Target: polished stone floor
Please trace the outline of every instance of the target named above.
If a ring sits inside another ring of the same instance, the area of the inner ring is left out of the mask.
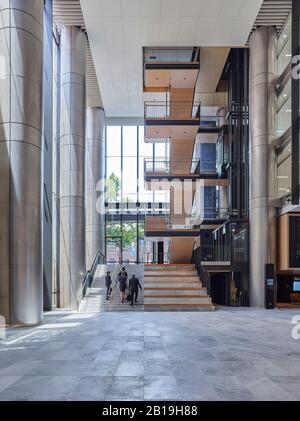
[[[292,339],[291,333],[292,327],[291,320],[300,310],[221,309],[215,312],[150,313],[119,313],[81,314],[59,311],[46,315],[44,325],[34,328],[8,331],[6,339],[0,342],[0,400],[300,400],[300,340]]]

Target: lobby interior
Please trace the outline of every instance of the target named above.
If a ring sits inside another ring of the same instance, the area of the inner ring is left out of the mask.
[[[0,0],[0,401],[160,401],[273,401],[300,400],[300,154],[300,80],[298,76],[300,43],[300,1],[293,0]],[[123,266],[127,273],[126,295],[134,294],[127,284],[134,274],[141,284],[136,303],[121,298],[119,274]],[[109,271],[112,284],[106,284]]]

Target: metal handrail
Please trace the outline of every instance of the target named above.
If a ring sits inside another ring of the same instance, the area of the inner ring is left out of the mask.
[[[201,160],[197,159],[185,160],[178,160],[152,159],[144,158],[144,170],[145,174],[150,173],[159,173],[172,174],[176,175],[176,171],[177,173],[182,167],[184,171],[183,174],[216,174],[217,170],[218,162],[215,160]],[[187,166],[189,166],[189,172],[187,172]],[[194,171],[191,169],[194,168]]]
[[[78,296],[77,303],[77,308],[79,308],[81,302],[84,298],[86,294],[87,290],[91,285],[98,265],[101,264],[101,258],[104,265],[106,258],[104,254],[102,252],[98,251],[95,257],[91,267],[86,273],[83,280]]]
[[[176,119],[185,120],[194,119],[199,121],[199,111],[201,103],[193,101],[172,101],[168,100],[166,101],[146,101],[144,104],[144,115],[145,119],[149,118],[160,119],[172,119],[172,111],[176,110],[176,112],[180,111],[185,115],[185,107],[190,109],[190,111],[186,113],[186,116],[176,116]]]
[[[205,270],[206,269],[202,266],[201,257],[201,249],[199,246],[198,248],[194,250],[191,260],[191,263],[195,264],[196,269],[198,273],[198,275],[202,283],[203,287],[207,288],[207,291],[208,295],[211,295],[211,278],[209,272]]]
[[[200,217],[198,216],[202,216],[202,219],[208,219],[212,220],[217,219],[215,220],[222,219],[226,219],[228,218],[230,213],[228,207],[220,207],[216,206],[212,207],[205,206],[201,206],[197,208],[193,207],[191,215],[191,219],[192,217],[194,219]],[[207,214],[211,215],[208,218]]]

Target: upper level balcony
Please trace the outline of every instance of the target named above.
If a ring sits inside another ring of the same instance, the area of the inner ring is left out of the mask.
[[[165,179],[170,180],[175,179],[184,180],[211,179],[215,179],[219,178],[218,165],[216,161],[205,161],[197,159],[195,160],[174,160],[156,159],[146,158],[144,161],[144,169],[145,181],[149,182],[152,180],[158,180]]]
[[[226,134],[227,127],[227,123],[228,125],[227,119],[225,116],[215,115],[211,116],[201,115],[200,118],[199,124],[198,133],[219,133],[223,130]]]
[[[145,142],[158,142],[162,139],[170,138],[177,139],[194,139],[198,133],[219,133],[227,128],[227,120],[226,116],[218,115],[201,115],[201,102],[189,101],[146,101],[144,105],[145,133]]]
[[[160,216],[162,215],[150,215],[145,217],[145,233],[146,237],[162,237],[166,238],[175,237],[195,237],[199,236],[200,228],[195,227],[191,224],[184,224],[176,225],[171,222],[171,215]]]
[[[144,92],[159,92],[175,88],[185,88],[187,89],[194,88],[197,80],[200,64],[200,51],[199,47],[174,47],[170,48],[154,47],[144,47]]]
[[[184,139],[194,139],[198,131],[200,123],[200,103],[196,103],[192,101],[149,101],[145,103],[144,111],[145,125],[145,141],[155,141],[163,138]]]

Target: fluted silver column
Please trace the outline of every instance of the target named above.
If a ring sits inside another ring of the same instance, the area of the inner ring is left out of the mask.
[[[276,161],[275,150],[272,142],[275,136],[276,96],[275,97],[276,81],[275,65],[276,61],[276,52],[275,47],[276,35],[274,27],[260,27],[251,35],[250,42],[250,170],[250,284],[250,306],[264,306],[265,263],[276,263],[276,210],[275,206],[276,192]]]
[[[103,109],[92,107],[87,108],[86,129],[86,216],[86,267],[90,268],[96,254],[99,250],[104,254],[104,197],[103,193],[104,165],[104,151],[105,147],[104,140],[105,118]]]
[[[14,325],[32,325],[42,322],[43,279],[42,274],[42,215],[41,210],[42,198],[41,194],[42,180],[42,155],[41,151],[42,139],[42,97],[43,75],[43,0],[0,0],[0,164],[0,314],[5,316],[7,323]]]
[[[60,128],[61,132],[60,143],[60,216],[61,220],[60,237],[60,270],[59,303],[60,307],[76,308],[78,293],[86,270],[85,263],[85,80],[86,58],[86,47],[87,41],[85,33],[77,27],[63,27],[61,33],[61,117]]]

